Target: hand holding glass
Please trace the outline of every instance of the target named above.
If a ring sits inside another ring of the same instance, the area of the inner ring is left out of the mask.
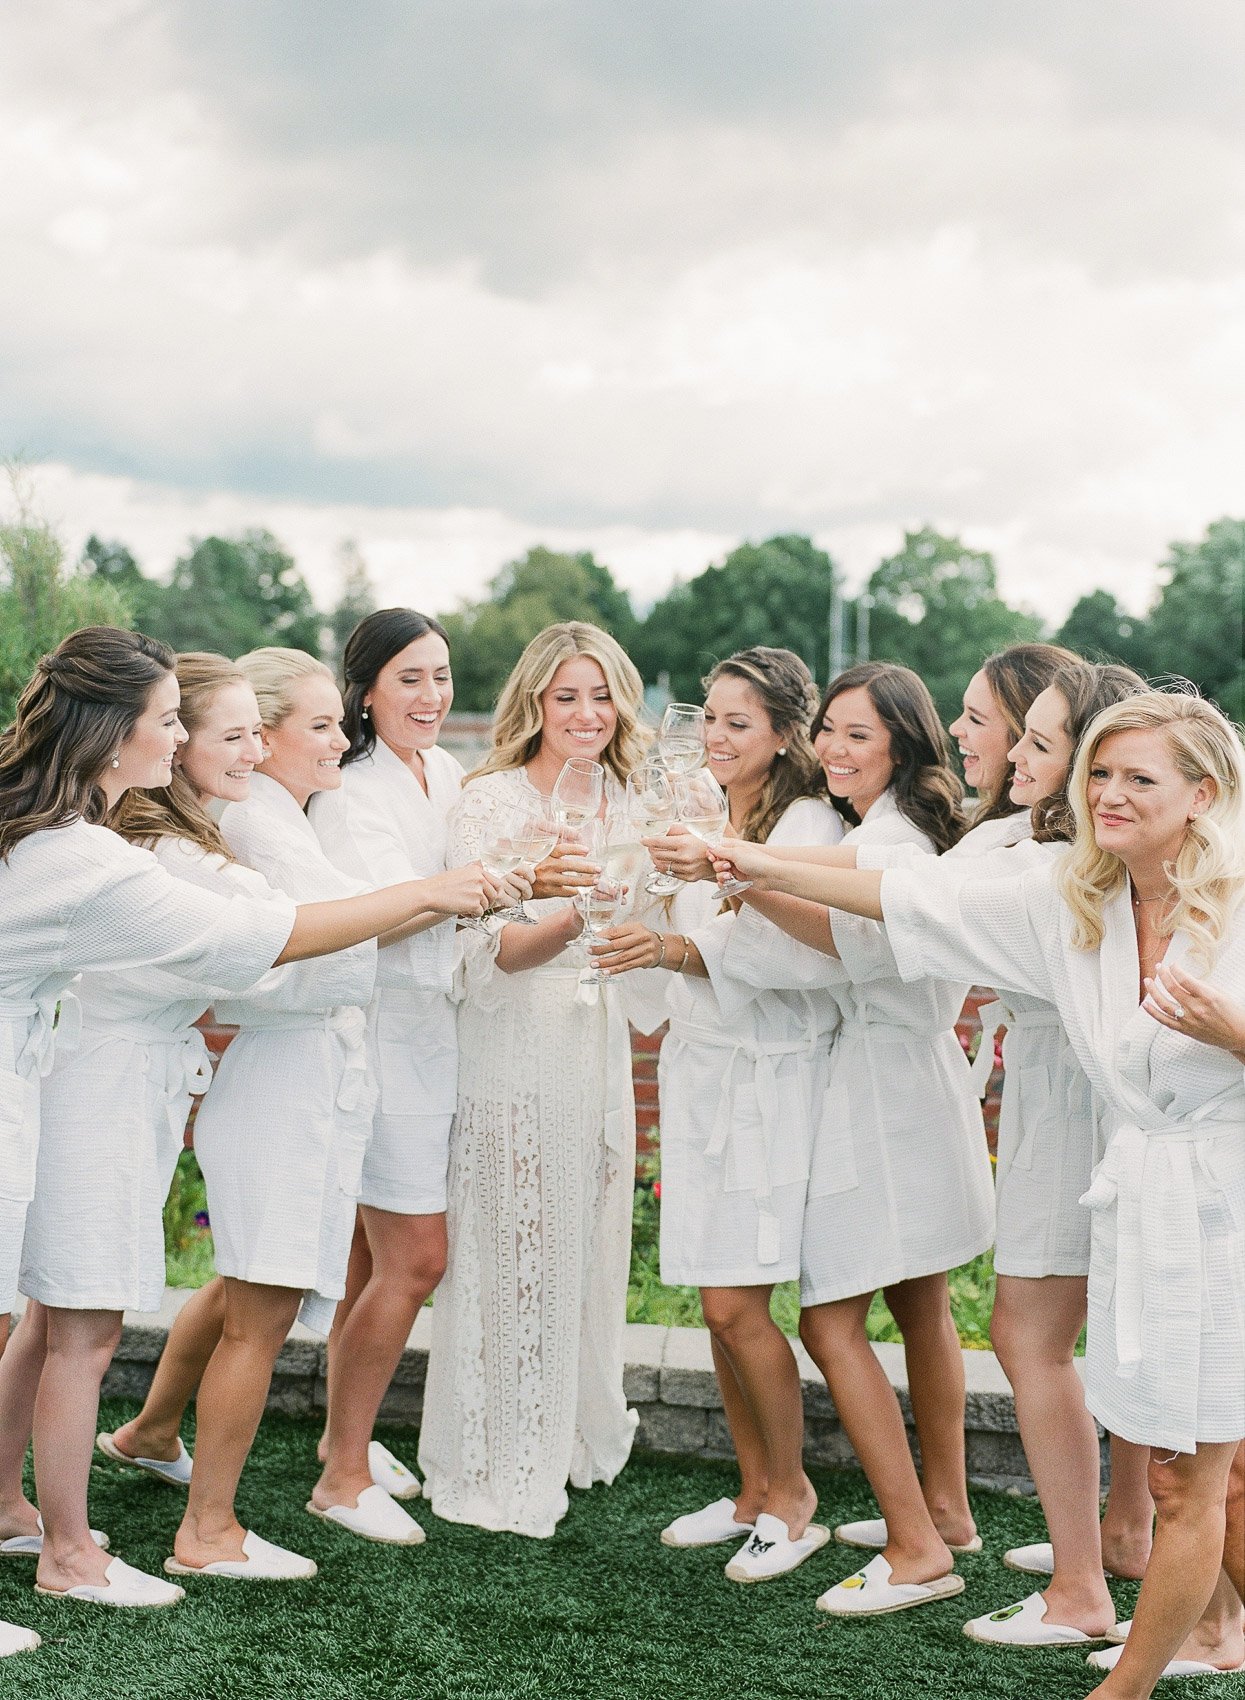
[[[716,848],[722,844],[729,826],[729,804],[725,793],[714,777],[706,770],[679,776],[676,782],[679,807],[679,817],[683,825],[706,845]],[[719,886],[725,896],[737,895],[750,888],[751,882],[731,879]]]

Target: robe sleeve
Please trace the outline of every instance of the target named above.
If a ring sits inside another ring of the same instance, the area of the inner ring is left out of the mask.
[[[1054,884],[1054,867],[1038,865],[1018,877],[964,880],[961,868],[948,871],[931,857],[928,867],[887,870],[882,875],[881,897],[887,931],[900,976],[907,981],[926,978],[984,984],[1055,1002],[1052,964],[1065,950],[1060,921],[1061,903]]]

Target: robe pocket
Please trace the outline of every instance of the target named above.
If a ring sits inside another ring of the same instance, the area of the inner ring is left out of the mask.
[[[1017,1110],[1019,1125],[1019,1138],[1013,1159],[1014,1166],[1026,1171],[1031,1171],[1040,1130],[1051,1111],[1051,1083],[1049,1070],[1041,1065],[1021,1068],[1019,1073]]]
[[[845,1094],[832,1083],[824,1092],[820,1118],[813,1137],[808,1194],[809,1199],[831,1196],[855,1190],[859,1184],[856,1162],[851,1110]]]
[[[458,1051],[455,1042],[430,1038],[402,1012],[381,1012],[377,1020],[376,1040],[379,1080],[379,1105],[383,1114],[400,1116],[452,1114],[456,1108]]]
[[[752,1083],[741,1083],[735,1087],[730,1100],[730,1122],[724,1150],[723,1191],[727,1193],[752,1192],[765,1189],[767,1162],[764,1128],[762,1122],[758,1095]]]
[[[19,1074],[6,1072],[0,1073],[0,1197],[27,1205],[34,1196],[38,1146],[39,1106],[37,1085]]]
[[[370,1129],[360,1122],[352,1119],[343,1127],[339,1127],[337,1139],[337,1182],[339,1190],[349,1198],[358,1198],[362,1189],[362,1178],[365,1159],[370,1139]]]

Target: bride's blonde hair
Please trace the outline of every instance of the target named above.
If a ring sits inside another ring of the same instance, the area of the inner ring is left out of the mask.
[[[1074,917],[1072,942],[1078,949],[1096,949],[1104,937],[1103,904],[1126,884],[1128,874],[1122,860],[1097,845],[1088,795],[1090,777],[1101,743],[1114,732],[1161,731],[1177,769],[1191,784],[1210,779],[1214,793],[1206,811],[1188,823],[1178,855],[1166,868],[1177,898],[1164,923],[1166,933],[1184,930],[1193,938],[1199,963],[1209,969],[1235,909],[1245,895],[1245,756],[1239,731],[1216,707],[1194,694],[1151,691],[1136,694],[1103,710],[1089,725],[1079,747],[1067,790],[1076,826],[1075,842],[1061,865],[1058,883]]]
[[[591,623],[572,621],[549,626],[529,642],[507,680],[499,697],[492,733],[492,746],[486,758],[467,778],[514,769],[525,765],[538,751],[543,731],[543,713],[540,700],[561,664],[582,655],[591,658],[601,667],[617,717],[616,729],[600,758],[622,782],[644,761],[649,739],[640,722],[644,687],[638,671],[614,638]]]

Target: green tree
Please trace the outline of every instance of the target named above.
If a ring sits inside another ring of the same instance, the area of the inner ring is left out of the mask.
[[[281,645],[320,655],[322,618],[293,559],[266,529],[252,529],[233,539],[212,536],[194,541],[191,551],[176,561],[168,589],[153,612],[151,632],[177,650],[212,650],[234,658],[258,646]]]
[[[702,676],[719,660],[737,650],[760,644],[788,648],[802,656],[816,677],[825,673],[829,610],[837,570],[829,556],[804,536],[783,534],[758,544],[746,543],[733,550],[720,565],[711,566],[686,583],[677,586],[655,604],[639,629],[633,655],[648,682],[668,674],[670,692],[678,700],[699,700]]]
[[[440,617],[449,634],[454,667],[456,707],[485,713],[492,709],[509,674],[527,642],[549,624],[579,619],[600,625],[630,651],[637,625],[628,594],[617,585],[608,567],[598,563],[590,552],[559,553],[537,545],[520,559],[506,565],[488,584],[489,596]]]
[[[16,515],[0,526],[0,726],[9,725],[17,699],[28,681],[39,657],[53,649],[66,636],[84,625],[102,624],[128,626],[132,623],[125,595],[118,586],[66,566],[62,542],[47,522],[33,513],[29,491],[15,477]]]
[[[998,595],[994,559],[986,552],[969,549],[959,540],[927,527],[905,534],[903,549],[880,564],[869,580],[868,591],[873,600],[870,649],[874,658],[899,662],[915,670],[929,687],[945,725],[959,713],[964,686],[986,656],[1012,642],[1036,640],[1042,636],[1041,622],[1034,615],[1011,607]]]
[[[153,628],[161,623],[163,601],[168,595],[167,588],[142,572],[133,554],[126,545],[116,540],[104,541],[93,533],[85,544],[80,562],[80,570],[103,584],[110,585],[120,592],[130,610],[132,623],[137,630],[154,634]]]
[[[342,584],[341,597],[328,617],[323,637],[323,658],[338,672],[347,640],[358,623],[377,608],[376,590],[361,552],[355,540],[346,540],[340,546],[338,558]]]
[[[1223,518],[1212,523],[1199,543],[1174,542],[1159,570],[1166,578],[1149,618],[1152,663],[1154,670],[1186,676],[1237,721],[1245,720],[1245,520]]]
[[[1146,618],[1131,616],[1119,606],[1114,596],[1103,588],[1081,596],[1052,640],[1091,660],[1119,661],[1143,674],[1147,673],[1151,665],[1152,638]]]

